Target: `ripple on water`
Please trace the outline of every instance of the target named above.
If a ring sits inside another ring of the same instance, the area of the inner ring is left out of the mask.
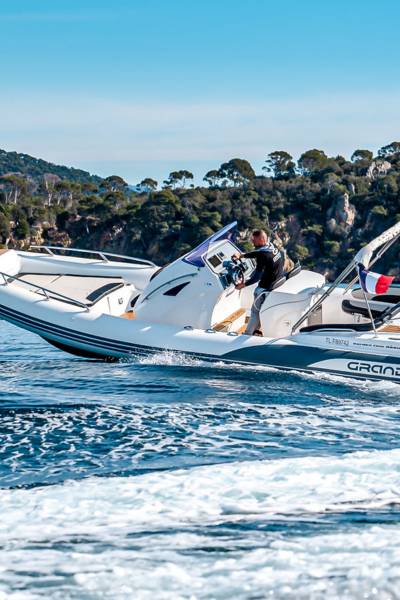
[[[3,583],[4,591],[18,576],[19,589],[45,595],[55,593],[76,599],[87,593],[111,595],[118,598],[135,592],[135,597],[146,598],[155,593],[157,597],[244,598],[273,594],[290,598],[329,597],[370,597],[371,586],[385,593],[395,590],[400,578],[400,534],[392,514],[399,502],[400,450],[349,454],[340,458],[321,457],[235,463],[113,479],[95,478],[32,490],[10,490],[1,492],[3,519],[0,524],[1,564],[9,565]],[[359,517],[348,523],[344,516],[350,512]]]
[[[80,360],[57,351],[34,337],[2,323],[0,337],[4,350],[0,373],[0,498],[2,509],[0,524],[0,599],[19,598],[244,598],[397,598],[400,568],[399,543],[399,386],[391,383],[360,382],[339,377],[280,372],[272,369],[208,363],[169,353],[112,364]]]

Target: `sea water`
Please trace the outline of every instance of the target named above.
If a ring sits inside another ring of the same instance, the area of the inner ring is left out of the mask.
[[[400,386],[392,383],[362,382],[340,378],[196,361],[171,353],[110,364],[71,357],[51,347],[37,337],[0,322],[1,363],[0,382],[0,599],[227,599],[400,599]]]

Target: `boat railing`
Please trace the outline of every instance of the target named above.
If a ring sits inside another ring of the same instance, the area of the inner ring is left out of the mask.
[[[155,267],[157,266],[151,261],[145,259],[141,259],[124,255],[115,254],[113,253],[95,250],[90,250],[74,248],[70,248],[61,246],[35,245],[31,245],[29,249],[43,250],[51,256],[57,256],[57,253],[66,252],[85,254],[98,256],[102,261],[107,263],[111,261],[107,257],[122,259],[124,261],[146,266]]]
[[[47,301],[51,298],[55,296],[55,298],[60,300],[77,306],[82,308],[89,313],[89,308],[87,305],[80,301],[62,294],[53,290],[50,290],[44,286],[38,285],[15,276],[10,275],[0,271],[0,277],[3,277],[4,285],[8,285],[10,281],[16,281],[19,283],[24,284],[32,288],[32,287],[36,289],[37,293],[41,292]]]

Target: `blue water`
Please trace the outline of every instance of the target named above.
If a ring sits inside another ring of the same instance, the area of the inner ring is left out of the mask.
[[[107,364],[75,358],[54,349],[36,337],[1,322],[0,339],[2,350],[0,382],[1,431],[0,458],[0,598],[112,599],[311,598],[400,598],[400,410],[400,386],[390,383],[367,382],[206,363],[167,353],[146,359]]]

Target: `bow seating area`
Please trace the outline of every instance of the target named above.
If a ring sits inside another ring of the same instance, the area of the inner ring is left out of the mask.
[[[88,306],[91,306],[101,299],[108,293],[124,286],[124,280],[119,277],[100,277],[88,276],[49,274],[42,274],[24,273],[15,278],[9,278],[8,285],[21,286],[29,290],[29,284],[32,284],[31,290],[40,294],[45,290],[51,298],[52,294],[68,297]]]

